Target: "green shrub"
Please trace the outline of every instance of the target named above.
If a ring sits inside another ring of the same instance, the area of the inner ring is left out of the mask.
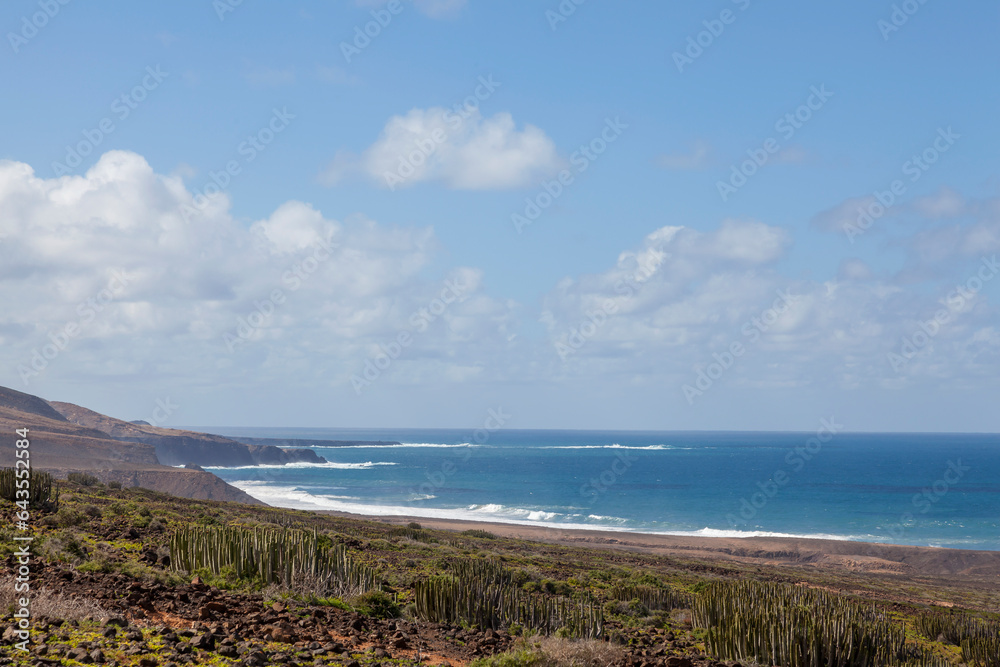
[[[479,529],[471,529],[469,530],[462,531],[462,535],[466,536],[479,538],[486,539],[496,539],[496,536],[492,533],[488,531]]]
[[[416,530],[421,530],[422,528],[421,524],[417,522],[409,522],[407,525],[408,528]]]
[[[381,591],[372,591],[356,598],[352,601],[359,612],[366,615],[379,619],[397,618],[401,616],[401,611],[391,595]]]
[[[83,472],[70,472],[67,477],[68,481],[83,486],[94,486],[98,484],[100,480],[96,477]]]

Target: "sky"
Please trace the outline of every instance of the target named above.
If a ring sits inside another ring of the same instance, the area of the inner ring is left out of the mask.
[[[9,0],[0,7],[0,128],[0,385],[163,426],[478,427],[499,409],[508,428],[683,430],[813,430],[832,417],[850,431],[996,431],[1000,354],[999,281],[1000,220],[997,5],[984,0],[811,3],[716,0],[707,3],[653,2],[429,0],[86,2],[79,0]]]

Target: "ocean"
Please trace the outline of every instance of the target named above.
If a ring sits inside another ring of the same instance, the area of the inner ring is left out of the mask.
[[[330,463],[209,469],[220,477],[270,505],[292,508],[341,511],[373,515],[403,515],[695,536],[789,536],[970,549],[1000,550],[1000,436],[973,434],[846,434],[833,425],[816,433],[581,431],[531,430],[224,428],[201,429],[232,437],[399,441],[399,446],[314,447]]]

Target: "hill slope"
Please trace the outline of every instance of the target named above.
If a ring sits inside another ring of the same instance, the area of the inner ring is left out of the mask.
[[[309,449],[284,449],[270,445],[247,444],[221,436],[190,431],[158,427],[143,423],[123,421],[70,403],[51,402],[51,406],[61,416],[78,425],[96,430],[120,441],[142,443],[153,446],[160,462],[169,465],[184,465],[191,463],[201,466],[246,466],[262,464],[278,465],[294,462],[322,463],[326,461]]]
[[[42,398],[0,386],[0,467],[14,466],[16,429],[28,429],[32,467],[64,477],[70,472],[86,472],[104,481],[118,481],[127,486],[140,486],[188,498],[219,500],[253,504],[261,503],[208,472],[173,468],[161,463],[153,445],[141,442],[117,440],[101,430],[69,421]]]

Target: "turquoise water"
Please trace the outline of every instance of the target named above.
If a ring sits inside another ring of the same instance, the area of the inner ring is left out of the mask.
[[[960,548],[1000,550],[1000,436],[939,434],[749,433],[483,430],[237,429],[205,429],[228,436],[400,441],[404,445],[385,447],[315,448],[330,464],[212,468],[217,475],[270,505],[308,509],[328,509],[376,515],[396,514],[688,535],[725,536],[785,535]]]

